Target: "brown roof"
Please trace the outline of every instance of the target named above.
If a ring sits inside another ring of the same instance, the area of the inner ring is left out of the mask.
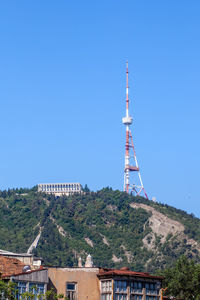
[[[5,256],[0,255],[0,272],[3,277],[8,276],[19,273],[21,273],[23,268],[26,265],[19,260],[14,258],[3,257]]]
[[[150,273],[138,272],[130,271],[129,269],[123,268],[119,270],[117,269],[100,269],[100,271],[98,275],[99,277],[108,276],[129,276],[140,277],[147,278],[158,279],[162,280],[164,278],[160,276],[155,276],[148,274]]]

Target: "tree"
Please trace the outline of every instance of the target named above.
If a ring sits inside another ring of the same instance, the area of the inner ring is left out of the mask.
[[[164,282],[164,286],[167,287],[166,294],[169,296],[173,296],[186,300],[197,299],[195,300],[200,299],[200,265],[195,265],[194,261],[192,260],[187,259],[186,256],[181,256],[177,261],[174,267],[173,267],[169,269],[165,270],[163,274],[165,278]]]
[[[3,299],[14,300],[15,298],[15,294],[16,288],[15,290],[15,285],[14,283],[9,281],[8,283],[1,280],[0,281],[0,298]]]
[[[85,184],[84,188],[81,189],[85,192],[90,192],[90,189],[89,189],[87,184]]]

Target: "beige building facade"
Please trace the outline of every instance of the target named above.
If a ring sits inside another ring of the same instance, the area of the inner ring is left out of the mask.
[[[52,267],[48,268],[49,282],[50,288],[53,287],[58,294],[63,294],[71,300],[95,300],[100,299],[100,291],[99,280],[97,276],[99,273],[99,268],[66,268]]]

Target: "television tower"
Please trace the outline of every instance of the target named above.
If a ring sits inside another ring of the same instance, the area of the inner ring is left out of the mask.
[[[129,98],[128,91],[129,93],[128,78],[128,61],[126,64],[126,115],[122,120],[123,123],[126,127],[126,134],[125,155],[125,159],[124,180],[124,191],[128,193],[133,192],[137,195],[139,195],[143,192],[146,198],[148,199],[148,197],[145,191],[142,180],[137,160],[134,145],[132,136],[130,128],[130,126],[132,123],[133,119],[129,114]],[[139,180],[137,185],[134,181],[130,183],[130,173],[131,173],[134,172],[138,174],[138,178]],[[130,152],[132,152],[132,156],[131,157]]]

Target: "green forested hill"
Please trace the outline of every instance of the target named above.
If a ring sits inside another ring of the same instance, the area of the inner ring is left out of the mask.
[[[158,204],[140,197],[134,197],[122,192],[107,188],[96,192],[89,192],[83,195],[78,194],[73,196],[55,198],[54,196],[37,193],[36,189],[19,189],[0,192],[0,249],[19,252],[26,252],[41,229],[41,236],[37,247],[34,251],[37,256],[42,256],[46,264],[65,266],[77,265],[77,259],[80,255],[84,261],[87,254],[91,253],[95,266],[114,267],[129,266],[133,269],[139,271],[148,271],[153,272],[157,269],[172,265],[175,260],[183,254],[200,262],[200,220],[185,212],[166,205]]]

